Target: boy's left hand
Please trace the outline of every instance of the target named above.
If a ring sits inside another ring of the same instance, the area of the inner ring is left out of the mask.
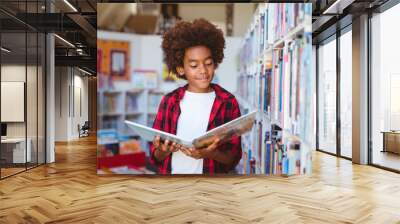
[[[208,146],[204,148],[191,148],[181,147],[180,150],[186,155],[196,159],[208,158],[213,159],[217,151],[217,147],[219,142],[219,139],[217,138]]]

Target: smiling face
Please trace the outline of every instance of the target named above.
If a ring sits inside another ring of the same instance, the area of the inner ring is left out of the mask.
[[[214,63],[210,49],[204,46],[194,46],[185,50],[185,53],[183,63],[183,68],[178,66],[177,70],[180,75],[184,75],[188,82],[188,90],[192,92],[197,92],[201,93],[208,92],[212,91],[210,84],[213,78],[215,69],[216,67]]]

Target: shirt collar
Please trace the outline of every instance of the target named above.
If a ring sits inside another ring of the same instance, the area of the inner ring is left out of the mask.
[[[211,87],[214,89],[216,97],[216,99],[223,100],[229,99],[229,94],[227,94],[226,90],[225,90],[220,86],[217,84],[211,83]],[[177,100],[179,101],[183,99],[186,89],[187,91],[188,85],[187,83],[185,86],[179,88],[176,95],[175,95]]]

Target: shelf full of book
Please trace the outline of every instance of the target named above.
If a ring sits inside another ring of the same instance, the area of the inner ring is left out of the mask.
[[[124,121],[127,120],[146,125],[152,126],[159,104],[162,98],[165,93],[161,90],[157,90],[158,85],[156,81],[153,81],[154,84],[149,85],[147,79],[148,74],[152,81],[154,74],[147,69],[145,74],[142,69],[138,71],[133,71],[130,81],[115,81],[111,86],[104,86],[98,89],[98,105],[100,130],[114,130],[118,137],[118,139],[128,139],[137,138],[138,136],[133,130],[125,125]],[[148,156],[149,154],[148,143],[143,141],[141,146]],[[136,81],[140,75],[144,77],[140,77],[146,85],[139,85]],[[102,77],[106,75],[100,74],[98,75]]]
[[[309,174],[311,170],[311,151],[314,144],[314,125],[315,85],[311,70],[312,39],[311,34],[311,3],[264,3],[259,5],[252,23],[246,35],[240,56],[240,66],[237,97],[243,113],[258,108],[259,114],[251,132],[242,137],[242,144],[243,154],[241,163],[238,167],[238,173],[255,174],[271,174],[282,175]]]

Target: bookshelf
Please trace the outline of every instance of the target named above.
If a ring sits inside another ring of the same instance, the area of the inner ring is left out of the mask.
[[[236,95],[243,114],[254,109],[258,109],[259,113],[251,132],[242,137],[242,146],[243,152],[242,159],[237,169],[238,173],[249,174],[265,174],[284,175],[307,174],[311,173],[311,151],[314,145],[314,113],[313,109],[315,104],[315,84],[312,75],[311,54],[312,50],[311,39],[311,14],[312,6],[308,3],[284,3],[278,4],[264,3],[259,5],[248,31],[245,37],[239,57],[240,65],[237,91]]]
[[[99,109],[100,129],[110,129],[115,130],[119,137],[126,138],[137,136],[132,129],[131,129],[124,124],[124,120],[130,120],[142,124],[152,126],[156,114],[158,109],[158,106],[162,98],[165,94],[165,92],[160,90],[153,90],[153,88],[133,88],[126,84],[125,88],[121,87],[115,88],[116,90],[99,90]],[[147,155],[149,153],[147,145],[145,141],[142,146]]]

